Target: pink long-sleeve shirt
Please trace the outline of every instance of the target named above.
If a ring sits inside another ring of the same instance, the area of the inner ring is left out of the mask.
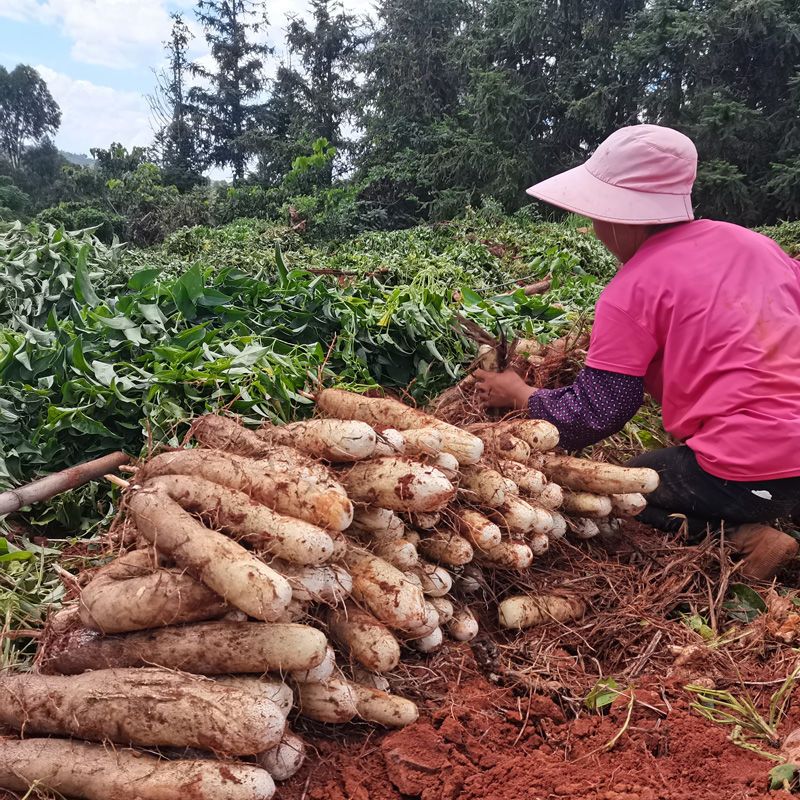
[[[769,239],[750,230],[728,223],[703,220],[672,226],[650,237],[609,283],[598,301],[587,366],[644,378],[646,390],[661,403],[665,429],[693,449],[702,468],[719,478],[748,481],[800,476],[800,266]]]

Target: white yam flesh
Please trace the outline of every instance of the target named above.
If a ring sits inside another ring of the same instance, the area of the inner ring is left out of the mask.
[[[443,452],[438,455],[432,463],[435,467],[445,474],[451,481],[457,478],[460,466],[458,460],[452,454]]]

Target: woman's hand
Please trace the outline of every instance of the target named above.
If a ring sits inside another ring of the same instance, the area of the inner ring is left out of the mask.
[[[473,373],[478,382],[477,392],[480,400],[489,408],[511,408],[519,410],[527,410],[529,397],[535,392],[535,388],[528,385],[518,373],[511,369],[500,372],[495,372],[478,369]]]

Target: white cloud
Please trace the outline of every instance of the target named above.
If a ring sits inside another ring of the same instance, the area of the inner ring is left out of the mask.
[[[106,67],[123,69],[157,62],[160,57],[163,40],[167,38],[170,28],[169,13],[164,0],[0,0],[0,16],[55,26],[72,42],[71,57],[77,61]]]
[[[121,142],[129,148],[135,145],[147,146],[153,140],[146,97],[136,92],[123,91],[84,80],[78,80],[39,64],[36,69],[46,82],[51,93],[62,110],[62,123],[55,140],[60,149],[86,154],[91,147],[106,147],[113,141]]]

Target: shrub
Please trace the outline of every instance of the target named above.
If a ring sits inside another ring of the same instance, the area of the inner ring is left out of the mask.
[[[89,204],[77,202],[63,202],[58,205],[41,211],[36,218],[37,222],[63,228],[68,231],[79,231],[90,228],[96,228],[94,234],[98,239],[106,244],[110,244],[116,236],[123,239],[126,229],[126,219],[119,214],[101,209]]]

